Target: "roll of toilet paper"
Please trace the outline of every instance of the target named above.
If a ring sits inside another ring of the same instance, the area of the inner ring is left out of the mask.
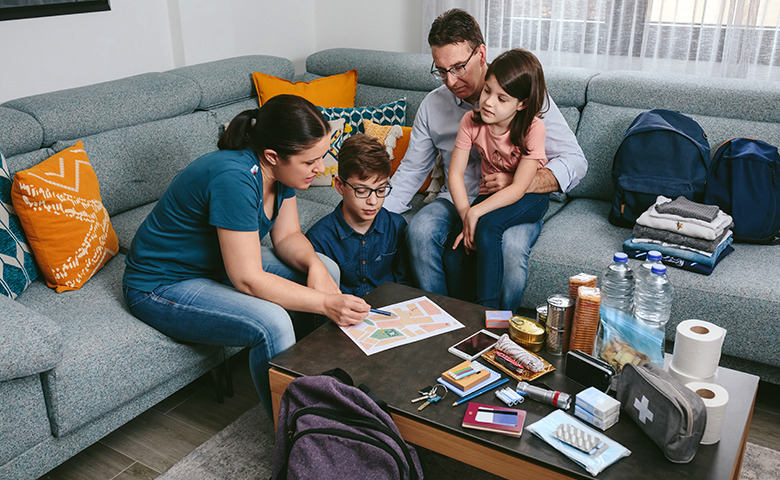
[[[697,393],[702,399],[705,405],[707,413],[707,418],[705,430],[702,439],[700,443],[706,445],[717,443],[720,439],[728,403],[729,398],[728,393],[724,388],[717,384],[698,382],[686,383],[686,387]]]
[[[679,371],[675,368],[673,364],[668,365],[668,371],[673,378],[677,379],[681,384],[685,385],[692,382],[696,382],[711,383],[715,382],[717,377],[717,372],[711,376],[702,378],[691,376]]]
[[[715,372],[718,366],[723,342],[726,334],[726,330],[709,322],[695,319],[682,321],[677,327],[671,366],[678,372],[693,378],[701,379],[711,377]]]

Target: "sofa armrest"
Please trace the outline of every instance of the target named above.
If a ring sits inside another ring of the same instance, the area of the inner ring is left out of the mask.
[[[23,377],[43,372],[54,368],[62,357],[61,328],[50,319],[5,296],[0,295],[0,359],[0,381]]]

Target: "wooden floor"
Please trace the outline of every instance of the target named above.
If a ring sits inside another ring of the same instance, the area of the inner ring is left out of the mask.
[[[156,478],[197,447],[259,402],[249,374],[247,356],[245,351],[231,359],[235,392],[233,398],[226,398],[223,404],[218,404],[208,376],[204,376],[152,408],[58,467],[41,478],[61,480],[148,480]],[[780,386],[760,382],[748,441],[780,452]]]

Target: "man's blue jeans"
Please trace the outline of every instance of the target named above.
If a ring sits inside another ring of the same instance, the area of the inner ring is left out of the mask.
[[[419,286],[424,290],[469,301],[475,301],[476,283],[475,262],[451,247],[462,228],[461,220],[454,205],[448,200],[440,198],[427,205],[414,215],[409,223],[407,240],[409,245],[412,269]],[[499,303],[499,309],[515,311],[520,307],[526,283],[528,260],[532,248],[541,233],[543,219],[534,223],[515,226],[503,233],[503,254],[504,276]]]
[[[292,320],[287,311],[279,305],[239,292],[230,285],[207,279],[196,278],[158,287],[152,292],[142,292],[126,286],[123,287],[125,300],[132,313],[138,318],[159,331],[179,341],[212,345],[249,347],[249,357],[250,369],[254,384],[269,418],[273,418],[268,371],[268,361],[293,345],[296,339]],[[263,270],[306,286],[307,274],[291,268],[281,261],[270,248],[262,247]],[[324,255],[319,255],[338,284],[340,276],[338,266]]]

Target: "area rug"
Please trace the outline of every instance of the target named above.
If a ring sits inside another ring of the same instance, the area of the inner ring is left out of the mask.
[[[177,463],[170,469],[158,478],[158,480],[190,480],[196,478],[202,480],[247,479],[268,480],[272,472],[275,439],[272,423],[259,405],[246,413]],[[460,478],[467,478],[475,480],[490,480],[500,478],[486,472],[452,460],[430,451],[418,447],[418,452],[426,467],[426,478],[448,480]],[[780,452],[757,445],[748,442],[741,472],[741,480],[763,480],[777,477],[777,472],[780,472]]]

